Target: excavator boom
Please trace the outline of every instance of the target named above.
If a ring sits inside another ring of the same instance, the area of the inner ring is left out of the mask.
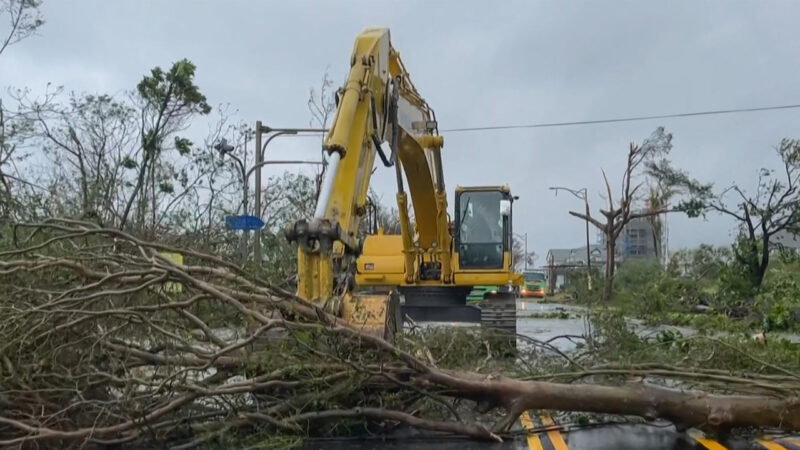
[[[416,90],[397,52],[391,47],[389,29],[373,28],[362,32],[356,40],[350,62],[351,67],[346,83],[338,92],[336,113],[324,143],[324,149],[328,155],[328,163],[314,216],[311,221],[298,221],[288,235],[299,243],[299,296],[311,299],[326,299],[335,294],[334,287],[346,287],[353,271],[349,269],[360,249],[359,225],[367,214],[369,185],[377,154],[384,166],[394,166],[398,189],[397,197],[406,270],[405,278],[410,281],[415,278],[415,249],[447,248],[440,256],[443,265],[449,267],[450,236],[446,212],[447,205],[442,174],[440,151],[444,139],[436,134],[436,125],[432,111]],[[413,231],[408,214],[408,199],[405,191],[401,169],[405,173],[416,221]]]

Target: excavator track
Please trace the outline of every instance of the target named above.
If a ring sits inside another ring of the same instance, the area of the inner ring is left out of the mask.
[[[466,304],[466,295],[469,291],[470,287],[448,287],[430,286],[420,287],[415,286],[399,288],[405,299],[402,308],[402,317],[407,316],[418,322],[465,322],[480,323],[482,327],[501,331],[502,335],[515,342],[517,316],[516,305],[516,294],[512,291],[487,294],[480,303],[478,308]]]
[[[510,336],[516,336],[516,330],[517,315],[516,306],[516,296],[514,292],[500,292],[493,294],[487,294],[480,304],[481,310],[481,324],[483,327],[501,330]]]
[[[417,322],[449,322],[478,323],[481,318],[481,309],[466,304],[466,297],[469,291],[469,287],[416,286],[407,286],[398,288],[405,300],[402,306],[402,317],[408,317]]]

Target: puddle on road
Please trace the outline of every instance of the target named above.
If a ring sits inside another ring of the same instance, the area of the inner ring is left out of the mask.
[[[553,303],[538,303],[519,300],[517,307],[518,314],[517,327],[517,333],[544,342],[562,335],[582,335],[586,334],[585,322],[580,316],[585,312],[585,308],[578,306]],[[563,352],[575,351],[576,345],[574,341],[562,338],[550,342],[554,347]],[[569,314],[569,318],[556,318],[524,317],[528,315],[544,315],[562,312]],[[521,340],[519,344],[524,344]]]
[[[518,301],[518,318],[517,327],[518,333],[544,342],[561,335],[583,335],[587,333],[585,318],[587,310],[582,306],[551,303],[538,303]],[[682,327],[667,325],[649,326],[637,319],[628,319],[629,326],[639,335],[643,337],[651,337],[663,330],[673,330],[685,336],[690,336],[696,334],[696,330],[689,327]],[[550,343],[563,352],[575,351],[576,345],[575,340],[563,339],[558,339]],[[546,315],[560,312],[566,314],[567,318],[533,317],[524,317],[528,315]]]
[[[586,331],[584,319],[586,309],[580,306],[552,303],[539,303],[523,301],[518,301],[518,318],[517,327],[518,333],[544,342],[559,335],[584,335]],[[628,325],[641,337],[652,337],[664,330],[675,330],[684,336],[691,336],[696,334],[697,330],[690,327],[667,325],[650,326],[637,319],[628,319]],[[559,339],[551,343],[563,352],[575,350],[576,344],[567,339]],[[800,343],[800,334],[794,334],[779,332],[773,332],[769,335],[774,339],[785,339],[791,342]],[[528,315],[546,315],[561,312],[567,313],[569,318],[550,318],[524,317]],[[720,333],[715,336],[722,337],[725,333]]]
[[[540,341],[547,341],[558,336],[567,335],[581,335],[585,334],[585,325],[583,320],[579,318],[559,319],[520,318],[517,322],[517,332],[522,335],[527,336]],[[556,339],[550,343],[560,350],[565,352],[575,350],[576,344],[568,339]]]

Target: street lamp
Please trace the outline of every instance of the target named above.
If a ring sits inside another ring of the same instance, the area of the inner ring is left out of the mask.
[[[549,187],[550,190],[554,190],[556,193],[556,197],[558,191],[561,190],[567,191],[576,197],[584,201],[585,205],[586,225],[586,248],[587,264],[587,268],[591,267],[590,249],[589,226],[589,222],[588,218],[590,214],[587,192],[587,188],[582,188],[578,190],[574,190],[569,188],[563,187]]]
[[[253,170],[257,171],[255,185],[256,196],[255,203],[255,216],[260,219],[262,214],[261,181],[262,177],[261,168],[266,165],[271,164],[276,164],[279,162],[264,162],[264,156],[267,146],[274,138],[284,135],[296,135],[300,133],[322,133],[328,131],[327,129],[305,128],[273,128],[268,126],[264,126],[261,121],[257,121],[255,129],[255,153],[256,163],[250,170],[247,175],[251,174]],[[257,270],[260,274],[262,254],[261,247],[261,229],[256,230],[255,255]],[[317,162],[303,161],[283,163],[317,164],[324,165],[324,161]],[[271,134],[267,139],[262,146],[262,135]]]
[[[245,166],[242,160],[233,153],[235,147],[227,142],[227,139],[223,138],[213,147],[219,152],[221,157],[227,155],[236,162],[240,170],[240,174],[242,178],[242,203],[243,215],[247,215],[248,211],[248,205],[249,189]],[[246,262],[247,252],[247,231],[245,230],[242,234],[240,244],[242,263]],[[246,149],[246,141],[247,137],[245,134],[245,151]]]
[[[276,132],[261,146],[260,134],[256,134],[256,157],[257,163],[247,170],[243,161],[232,152],[236,148],[229,144],[225,138],[221,139],[214,147],[223,157],[228,154],[238,165],[242,179],[243,189],[242,199],[243,215],[248,215],[249,179],[254,171],[258,172],[256,179],[256,202],[254,215],[260,219],[261,215],[261,167],[268,165],[301,164],[318,165],[325,164],[321,161],[295,160],[284,160],[262,161],[267,144],[274,138],[281,135],[294,134],[305,131],[322,131],[309,129],[283,129]],[[261,229],[257,230],[255,249],[257,266],[260,270],[261,262],[261,250],[260,239]],[[243,230],[241,241],[242,262],[247,259],[247,230]],[[262,133],[277,131],[267,127],[260,127]],[[252,131],[248,130],[245,135],[245,149],[249,135]]]
[[[557,192],[560,190],[565,190],[578,198],[584,200],[585,205],[586,243],[587,269],[589,269],[587,272],[588,289],[592,290],[591,269],[591,256],[590,249],[589,226],[589,221],[590,211],[588,201],[587,188],[583,188],[576,190],[564,187],[549,187],[550,190],[554,190],[557,197]]]

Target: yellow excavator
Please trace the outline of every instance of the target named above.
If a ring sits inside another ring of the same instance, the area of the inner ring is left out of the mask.
[[[391,45],[389,29],[370,27],[357,36],[350,61],[349,77],[336,95],[336,113],[323,145],[328,163],[321,185],[313,219],[296,221],[286,231],[287,238],[298,243],[298,294],[305,299],[320,302],[350,323],[376,330],[390,339],[407,317],[417,322],[471,322],[516,333],[516,286],[523,284],[522,276],[512,271],[512,204],[515,199],[508,186],[455,187],[453,218],[448,212],[441,153],[444,142],[439,134],[435,113],[415,88],[397,52]],[[383,166],[393,167],[397,186],[396,198],[399,215],[400,234],[385,234],[378,225],[374,205],[370,202],[368,191],[377,156]],[[474,285],[497,285],[503,287],[486,297],[478,307],[467,305],[466,298]],[[414,219],[412,223],[409,205],[409,192]]]

